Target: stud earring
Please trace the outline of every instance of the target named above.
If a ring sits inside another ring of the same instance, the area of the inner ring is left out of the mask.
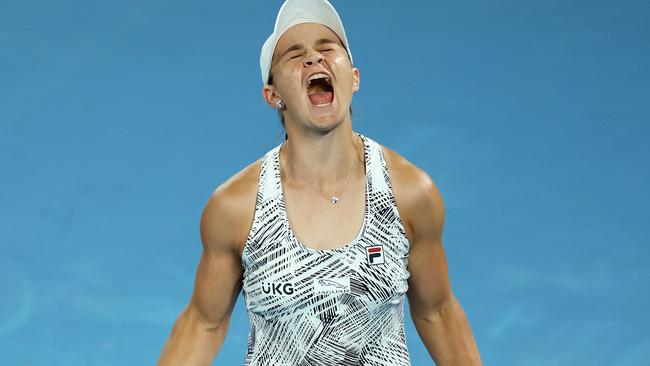
[[[276,99],[276,108],[280,110],[284,110],[285,109],[285,105],[282,100],[278,99],[277,101]]]

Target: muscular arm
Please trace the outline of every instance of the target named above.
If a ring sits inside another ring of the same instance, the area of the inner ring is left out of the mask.
[[[434,183],[429,176],[387,148],[386,156],[400,213],[405,223],[410,242],[409,265],[410,274],[408,296],[411,316],[417,331],[431,356],[438,366],[473,366],[482,365],[480,357],[469,323],[462,307],[454,295],[450,285],[446,258],[442,242],[442,234],[444,223],[444,207],[442,199]]]
[[[177,318],[159,359],[158,366],[188,366],[211,365],[214,358],[224,342],[232,311],[241,288],[242,270],[240,258],[240,248],[248,231],[254,208],[255,190],[251,191],[252,182],[240,173],[217,189],[208,201],[201,218],[201,227],[202,252],[197,269],[193,293],[188,304]]]

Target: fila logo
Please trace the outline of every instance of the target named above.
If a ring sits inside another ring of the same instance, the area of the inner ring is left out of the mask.
[[[373,265],[384,264],[383,246],[379,245],[375,245],[377,246],[373,246],[367,247],[365,248],[369,265]]]

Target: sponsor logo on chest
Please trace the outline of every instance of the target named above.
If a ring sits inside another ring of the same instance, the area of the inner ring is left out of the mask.
[[[289,282],[273,281],[271,282],[262,282],[261,287],[263,293],[273,295],[293,295],[294,291],[293,283]]]
[[[381,245],[375,245],[371,246],[365,247],[367,259],[369,265],[377,265],[384,264],[384,253],[383,246]]]
[[[336,277],[334,278],[316,278],[313,280],[314,292],[316,294],[337,294],[350,293],[350,277]]]

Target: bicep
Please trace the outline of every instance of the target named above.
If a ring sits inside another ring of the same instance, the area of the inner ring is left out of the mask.
[[[193,292],[188,309],[198,316],[199,320],[209,326],[217,326],[230,316],[241,288],[242,269],[238,256],[234,253],[208,250],[204,250],[199,261],[197,268]]]
[[[197,317],[199,321],[209,326],[217,326],[230,316],[240,291],[243,271],[237,243],[241,236],[236,229],[238,220],[228,202],[217,197],[210,200],[207,204],[201,219],[201,229],[202,253],[197,267],[193,292],[188,308],[188,312]]]
[[[411,312],[418,315],[426,316],[445,306],[447,302],[453,300],[453,295],[451,290],[445,253],[441,242],[421,240],[413,244],[409,257],[409,272],[410,272],[408,296]]]
[[[408,295],[411,312],[419,316],[427,316],[436,312],[454,300],[453,294],[451,289],[445,252],[442,242],[442,238],[445,216],[442,198],[435,184],[429,177],[425,175],[419,185],[419,197],[415,197],[411,206],[410,224],[412,231],[412,241],[409,256],[409,271],[411,275],[409,279],[409,290]]]

